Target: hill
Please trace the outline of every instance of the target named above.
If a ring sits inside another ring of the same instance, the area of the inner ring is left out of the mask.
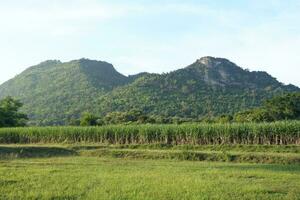
[[[120,85],[127,83],[127,77],[117,72],[111,64],[104,62],[81,59],[63,63],[55,60],[43,62],[38,65],[29,68],[19,75],[0,86],[0,98],[9,95],[21,99],[24,104],[24,112],[28,113],[31,123],[42,125],[63,124],[71,117],[79,117],[80,113],[85,110],[93,110],[95,104],[98,98],[114,88]]]
[[[204,116],[214,116],[222,114],[231,114],[243,110],[261,105],[262,101],[275,95],[279,95],[283,93],[299,91],[299,88],[292,85],[287,86],[279,82],[274,78],[265,72],[250,72],[239,67],[235,64],[226,59],[209,57],[204,57],[187,67],[166,74],[158,75],[159,74],[143,76],[131,84],[114,90],[100,98],[101,111],[105,113],[117,110],[125,111],[134,108],[142,110],[150,114],[176,117],[193,118],[200,118]]]
[[[59,61],[47,61],[26,70],[19,75],[0,86],[0,98],[9,95],[22,99],[24,106],[23,111],[29,114],[31,124],[46,125],[55,125],[66,124],[71,118],[78,118],[82,112],[87,111],[100,115],[115,111],[126,111],[134,109],[142,110],[145,114],[171,117],[198,118],[233,113],[261,105],[263,100],[283,93],[300,91],[298,87],[291,85],[284,85],[265,72],[252,72],[245,70],[224,58],[204,57],[189,66],[169,73],[159,74],[142,73],[127,77],[117,72],[111,64],[105,62],[82,59],[63,63]]]

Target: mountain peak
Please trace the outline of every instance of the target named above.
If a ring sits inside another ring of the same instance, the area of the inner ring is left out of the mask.
[[[44,61],[39,64],[40,66],[49,65],[61,64],[62,62],[59,60],[48,60]]]
[[[207,56],[203,57],[197,60],[196,63],[205,65],[206,66],[210,68],[215,67],[223,63],[231,63],[230,61],[224,58],[219,58],[210,56]]]
[[[95,64],[101,65],[105,64],[113,66],[111,65],[113,64],[104,61],[96,60],[85,58],[79,58],[81,59],[72,60],[66,63],[70,63],[85,64],[93,64],[97,65]]]

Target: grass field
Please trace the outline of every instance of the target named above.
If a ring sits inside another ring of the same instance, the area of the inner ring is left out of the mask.
[[[300,199],[300,166],[298,161],[293,164],[273,164],[251,163],[256,160],[215,160],[218,162],[196,161],[189,161],[194,160],[188,153],[200,152],[209,154],[220,153],[236,153],[254,156],[262,155],[272,155],[280,159],[272,161],[281,163],[282,158],[289,159],[293,157],[299,158],[299,146],[249,146],[245,145],[227,146],[171,146],[128,145],[101,145],[93,144],[85,145],[81,144],[73,145],[0,145],[0,199],[139,199],[288,199]],[[259,162],[270,163],[268,159]],[[168,156],[160,156],[164,154],[171,154]],[[174,153],[179,156],[170,156]]]
[[[173,125],[118,125],[98,127],[42,127],[0,128],[0,199],[112,199],[121,200],[142,199],[165,200],[188,199],[285,199],[289,200],[300,199],[300,123],[295,121],[253,124],[195,124]]]
[[[2,160],[0,164],[0,199],[121,199],[165,199],[230,199],[300,199],[300,165],[275,165],[253,164],[233,164],[213,162],[197,162],[181,161],[159,160],[140,160],[109,158],[85,157],[63,157],[50,158]]]

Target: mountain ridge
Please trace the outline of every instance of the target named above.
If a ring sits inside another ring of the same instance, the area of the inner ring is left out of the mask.
[[[109,112],[120,111],[126,111],[137,108],[147,114],[171,117],[198,118],[223,114],[228,114],[259,106],[264,99],[285,93],[300,91],[299,87],[292,85],[285,85],[266,72],[250,71],[245,70],[227,59],[207,56],[197,60],[189,66],[167,73],[159,74],[143,72],[138,74],[126,76],[118,72],[113,65],[107,62],[88,59],[84,58],[67,62],[62,62],[58,60],[48,60],[27,69],[12,79],[0,85],[0,98],[10,95],[21,99],[24,104],[24,112],[29,113],[31,125],[65,125],[71,118],[78,118],[82,112],[88,111],[100,115],[104,115]]]

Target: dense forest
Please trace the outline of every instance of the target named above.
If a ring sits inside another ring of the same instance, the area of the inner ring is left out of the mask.
[[[201,121],[214,119],[219,116],[234,116],[235,113],[259,107],[267,99],[277,96],[300,91],[298,87],[291,85],[284,85],[265,72],[251,72],[240,67],[226,59],[209,57],[205,57],[198,60],[189,66],[172,72],[161,74],[142,73],[130,76],[125,76],[116,71],[112,65],[106,62],[83,59],[63,63],[55,60],[45,62],[29,68],[14,78],[6,82],[0,86],[0,98],[11,96],[20,100],[24,105],[20,111],[28,114],[29,120],[28,125],[65,125],[80,124],[80,118],[93,119],[88,121],[93,124],[115,123],[119,121],[126,122],[131,120],[149,123],[169,123],[189,121]],[[246,115],[246,113],[240,113],[241,117]],[[82,121],[82,125],[88,122]]]
[[[261,107],[256,108],[249,110],[238,112],[232,115],[226,114],[214,117],[206,117],[199,119],[191,118],[167,117],[156,115],[148,115],[140,110],[131,110],[124,112],[114,112],[108,113],[104,116],[97,115],[87,112],[81,114],[80,119],[72,119],[65,125],[74,126],[99,126],[117,124],[171,124],[194,123],[226,123],[237,122],[241,123],[248,122],[272,122],[286,120],[300,120],[300,93],[292,93],[274,97],[265,101]],[[0,127],[10,127],[25,126],[28,119],[24,113],[19,112],[20,108],[23,106],[21,102],[10,97],[0,100]]]
[[[115,112],[109,113],[103,117],[94,115],[90,113],[83,113],[80,120],[71,121],[69,125],[93,126],[97,126],[113,124],[130,124],[134,123],[141,124],[149,123],[156,124],[175,124],[190,123],[194,122],[215,123],[226,123],[237,122],[241,123],[250,122],[272,122],[286,120],[300,120],[300,93],[292,93],[274,97],[265,101],[262,106],[252,109],[235,113],[232,115],[229,114],[225,115],[225,114],[214,117],[204,117],[199,119],[191,118],[169,117],[165,117],[156,115],[148,115],[139,110],[133,110],[125,112]]]

